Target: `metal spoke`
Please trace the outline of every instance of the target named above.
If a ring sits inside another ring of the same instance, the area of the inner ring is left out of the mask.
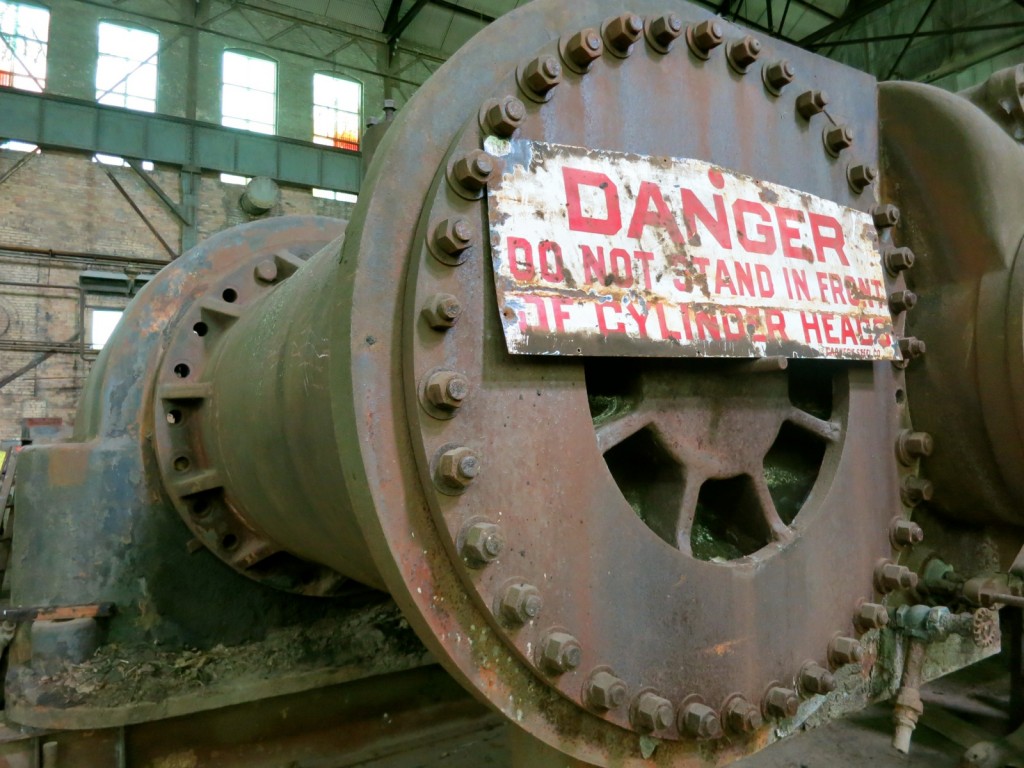
[[[692,527],[695,519],[700,490],[706,478],[688,474],[685,481],[684,488],[679,504],[675,536],[677,548],[686,555],[692,555],[691,539]]]
[[[598,446],[602,454],[606,452],[652,423],[652,415],[648,412],[642,410],[638,411],[632,411],[611,420],[595,428]]]
[[[762,470],[751,476],[756,496],[765,522],[774,541],[786,541],[792,538],[792,532],[779,515]]]
[[[840,426],[835,422],[821,419],[797,408],[792,408],[786,418],[787,421],[796,426],[819,437],[828,442],[836,442],[840,435]]]

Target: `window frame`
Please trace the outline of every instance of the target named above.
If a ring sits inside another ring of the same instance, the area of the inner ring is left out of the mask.
[[[224,48],[221,54],[221,94],[220,98],[221,126],[268,135],[277,135],[278,125],[278,100],[279,62],[272,58],[261,53],[244,49]],[[237,82],[228,82],[226,75],[228,55],[242,57],[246,59],[266,62],[272,65],[274,73],[273,90],[268,90]],[[227,114],[225,110],[225,101],[230,88],[266,96],[270,95],[273,104],[271,117],[273,122],[269,123],[252,117],[238,114]],[[254,126],[269,127],[268,131]]]
[[[312,87],[312,114],[313,120],[312,143],[357,152],[362,148],[363,131],[362,118],[363,112],[364,84],[357,79],[325,71],[313,72]],[[358,88],[358,102],[355,106],[355,111],[339,106],[337,96],[332,97],[332,103],[321,103],[317,97],[317,78],[324,78],[354,85]],[[355,141],[346,141],[338,131],[338,115],[350,115],[354,117]],[[330,135],[318,133],[317,116],[318,110],[328,110],[332,113],[334,133]]]
[[[3,74],[9,76],[9,82],[4,82],[4,78],[0,77],[0,86],[20,90],[40,93],[45,92],[48,72],[49,34],[52,13],[49,7],[37,3],[15,2],[8,0],[0,0],[1,4],[13,9],[15,14],[14,33],[0,33],[0,54],[5,60],[10,56],[11,71],[2,70]],[[19,29],[22,22],[18,17],[19,9],[23,8],[46,13],[45,35],[43,39],[22,34]],[[25,41],[28,47],[34,45],[41,47],[41,72],[36,72],[22,59],[15,41]],[[25,72],[19,72],[19,66],[24,68]]]
[[[97,23],[96,76],[95,90],[97,103],[117,108],[143,112],[156,113],[159,96],[159,60],[161,49],[161,36],[158,31],[148,27],[120,20],[100,19]],[[130,31],[140,32],[155,37],[155,45],[152,53],[143,59],[136,60],[114,52],[105,52],[102,47],[103,43],[103,33],[102,29],[104,25]],[[106,90],[101,91],[99,81],[103,58],[122,61],[126,66],[127,72]],[[129,89],[133,76],[148,68],[153,68],[152,96],[131,93]],[[129,105],[132,100],[151,103],[150,109]]]

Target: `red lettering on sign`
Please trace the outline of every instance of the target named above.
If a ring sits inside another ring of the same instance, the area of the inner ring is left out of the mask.
[[[573,304],[572,300],[567,298],[555,296],[551,297],[552,313],[556,330],[565,333],[565,328],[564,321],[570,317],[570,312],[566,309]]]
[[[783,255],[790,258],[800,259],[808,261],[813,260],[810,252],[804,249],[801,237],[801,230],[791,225],[795,222],[804,223],[804,212],[797,210],[778,206],[774,206],[779,232]]]
[[[664,305],[660,303],[654,305],[655,314],[658,320],[658,325],[661,333],[661,337],[666,340],[677,340],[681,339],[681,333],[677,331],[669,329],[666,317]]]
[[[615,248],[610,251],[609,258],[610,275],[613,275],[615,284],[621,287],[626,288],[632,287],[634,281],[629,253],[623,249],[619,248]]]
[[[726,340],[738,340],[746,337],[746,333],[744,327],[744,318],[742,310],[736,307],[723,307],[721,311],[722,326]]]
[[[522,298],[536,309],[538,316],[538,322],[537,327],[544,331],[549,331],[550,327],[544,302],[542,298],[528,295],[524,295]],[[525,313],[520,313],[520,326],[524,331]]]
[[[771,255],[776,249],[776,240],[769,213],[763,205],[755,201],[743,200],[736,200],[733,204],[732,208],[740,243],[748,253]],[[762,220],[753,227],[760,239],[752,237],[746,219],[747,215]]]
[[[768,298],[774,297],[775,292],[773,280],[770,270],[764,265],[758,264],[754,266],[757,282],[758,293],[761,297]]]
[[[603,284],[607,273],[604,254],[604,248],[600,246],[596,246],[596,253],[589,246],[583,245],[581,248],[583,263],[584,275],[584,281],[586,284],[597,283]]]
[[[780,310],[769,309],[765,311],[765,323],[769,336],[777,336],[782,340],[788,341],[789,339],[785,329],[785,317]]]
[[[621,310],[617,305],[607,302],[604,302],[595,304],[599,329],[604,336],[608,336],[614,333],[626,333],[625,326],[619,321],[618,316],[621,315]],[[615,325],[609,325],[605,312],[610,312],[615,316],[614,321]]]
[[[805,343],[812,344],[811,333],[817,337],[817,343],[822,343],[822,334],[819,322],[819,317],[812,313],[801,312],[800,315],[804,336]]]
[[[674,218],[665,201],[658,186],[650,181],[642,181],[638,190],[636,203],[628,231],[627,236],[638,239],[642,236],[644,228],[649,226],[664,229],[669,235],[673,242],[682,243],[683,239]],[[656,210],[649,210],[652,202]]]
[[[652,290],[652,286],[650,272],[650,263],[655,255],[651,252],[636,250],[634,253],[634,258],[641,263],[642,267],[644,282],[644,288],[649,291]]]
[[[524,281],[532,280],[535,274],[531,244],[524,238],[508,236],[507,243],[510,272],[517,280]],[[522,262],[517,255],[517,251],[524,256]]]
[[[708,341],[709,337],[718,342],[721,338],[721,330],[715,317],[703,312],[695,312],[695,321],[699,338]]]
[[[849,266],[845,251],[845,237],[840,223],[833,217],[812,212],[808,215],[817,259],[820,263],[825,261],[825,250],[832,250],[844,266]],[[826,234],[826,230],[830,230],[831,234]]]
[[[562,171],[567,203],[569,227],[572,230],[607,235],[617,234],[621,228],[621,215],[617,188],[606,174],[563,166]],[[601,190],[604,196],[607,213],[606,218],[589,217],[583,214],[580,198],[580,186],[589,186]]]
[[[549,240],[545,240],[540,243],[538,250],[538,259],[540,266],[541,277],[547,282],[552,283],[558,283],[563,282],[564,278],[562,252],[560,246],[556,243]],[[555,266],[550,268],[548,257],[550,253]]]
[[[642,313],[633,301],[626,305],[626,307],[629,313],[636,322],[638,326],[641,335],[647,336],[646,324],[648,317],[646,313]]]
[[[731,249],[732,245],[729,225],[723,196],[716,193],[713,197],[716,216],[712,216],[710,212],[691,190],[682,187],[681,192],[684,224],[690,243],[694,245],[699,244],[699,235],[696,224],[698,219],[704,227],[716,240],[722,248]]]

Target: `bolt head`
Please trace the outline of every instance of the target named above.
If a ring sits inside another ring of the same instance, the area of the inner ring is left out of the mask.
[[[874,629],[880,629],[886,626],[889,622],[889,613],[885,606],[875,603],[864,603],[860,604],[854,617],[854,622],[857,627],[863,631]]]
[[[888,561],[884,561],[877,566],[875,573],[875,585],[879,592],[884,594],[898,590],[908,590],[916,587],[918,579],[917,575],[904,566]]]
[[[499,601],[499,614],[502,620],[513,626],[521,626],[539,617],[543,604],[543,600],[538,589],[534,586],[529,584],[512,584],[504,590]]]
[[[603,43],[599,32],[592,28],[586,28],[570,37],[565,46],[565,53],[570,62],[582,69],[586,69],[596,60],[600,57],[603,51]]]
[[[894,545],[898,547],[911,546],[924,540],[924,530],[917,524],[909,520],[901,518],[896,518],[893,522],[890,528],[890,537]]]
[[[878,173],[876,166],[865,164],[851,165],[848,171],[848,181],[852,188],[857,192],[861,192],[873,183],[877,179]]]
[[[768,717],[781,718],[793,717],[799,709],[799,698],[794,690],[777,686],[769,689],[765,697],[765,704],[764,708]]]
[[[462,312],[462,306],[454,295],[443,293],[433,295],[427,299],[422,310],[422,314],[430,327],[436,330],[446,330],[454,326]]]
[[[763,726],[763,717],[758,707],[741,697],[735,697],[730,700],[725,709],[725,721],[730,731],[737,733],[749,733],[758,729]]]
[[[487,123],[492,133],[504,138],[511,137],[526,117],[526,108],[522,101],[512,96],[507,96],[491,106],[487,113]]]
[[[525,86],[537,96],[544,96],[562,81],[562,68],[558,61],[552,56],[541,56],[531,61],[523,71],[522,79]]]
[[[836,668],[851,664],[859,664],[863,659],[863,647],[857,639],[848,637],[836,637],[830,644],[828,651],[829,662]]]
[[[689,35],[693,45],[699,52],[706,55],[712,50],[720,45],[724,42],[724,34],[722,26],[719,22],[711,20],[706,20],[692,27]]]
[[[832,674],[826,669],[817,664],[812,663],[804,666],[799,675],[799,683],[802,690],[811,695],[824,695],[829,693],[835,689],[836,683]]]
[[[914,359],[922,356],[926,353],[927,347],[926,342],[915,337],[905,337],[898,340],[899,347],[904,358]],[[928,451],[925,455],[930,455],[931,449],[930,436]]]
[[[632,46],[639,38],[643,31],[643,20],[634,13],[625,13],[608,21],[605,27],[605,39],[608,47],[620,54],[628,54]]]
[[[733,65],[739,70],[744,71],[756,61],[760,55],[762,48],[760,41],[751,36],[746,36],[741,40],[734,43],[729,47],[728,56]]]
[[[829,152],[836,155],[853,145],[854,139],[853,134],[849,127],[844,125],[825,128],[824,137],[825,145]]]
[[[933,439],[929,433],[909,430],[903,430],[898,435],[896,448],[897,458],[905,465],[909,466],[918,458],[930,456],[933,451]]]
[[[888,248],[883,249],[883,261],[886,269],[891,275],[895,276],[900,272],[909,269],[913,267],[915,262],[915,254],[908,248]]]
[[[469,393],[469,381],[462,375],[452,371],[437,371],[428,378],[425,388],[426,399],[433,406],[446,411],[453,411],[462,406]]]
[[[892,312],[897,313],[911,310],[916,305],[918,298],[917,294],[909,290],[897,290],[892,293],[889,298],[889,305]]]
[[[278,267],[276,263],[273,259],[264,259],[258,263],[254,269],[254,276],[258,281],[266,283],[273,283],[278,279],[279,273]]]
[[[461,157],[454,165],[453,174],[455,181],[469,192],[474,193],[480,192],[491,180],[495,173],[495,167],[494,160],[485,152],[481,150],[472,150]]]
[[[637,699],[634,706],[631,719],[635,728],[646,733],[667,729],[673,724],[673,708],[670,701],[651,692],[644,692]]]
[[[481,522],[469,524],[462,532],[462,540],[461,555],[475,565],[483,565],[494,561],[500,554],[504,546],[504,539],[500,529],[497,525]]]
[[[903,481],[901,485],[901,499],[906,506],[913,507],[921,503],[932,499],[934,492],[934,487],[932,483],[926,479],[915,476],[907,476]]]
[[[877,229],[882,229],[894,227],[899,223],[900,217],[900,212],[899,208],[891,204],[885,204],[874,207],[871,212],[874,223]]]
[[[579,666],[582,660],[582,650],[578,640],[568,633],[554,631],[549,633],[542,639],[539,650],[541,666],[551,674],[560,674],[574,670]]]
[[[677,38],[682,34],[683,28],[683,23],[681,18],[673,13],[668,13],[652,20],[650,24],[650,37],[657,45],[664,49],[668,49]]]
[[[478,458],[470,449],[463,447],[449,449],[442,454],[438,463],[438,475],[442,482],[448,486],[457,489],[463,489],[468,487],[480,472],[480,462]]]
[[[788,61],[782,60],[773,63],[765,69],[765,82],[772,88],[779,91],[795,79],[796,72],[794,66]]]
[[[824,91],[816,90],[809,90],[799,95],[796,100],[796,107],[800,115],[806,119],[810,119],[813,116],[823,111],[829,103],[829,99],[827,95]]]
[[[718,714],[711,708],[701,703],[691,703],[680,710],[677,725],[680,731],[692,737],[703,740],[708,740],[722,738],[723,730]]]
[[[452,257],[456,257],[472,245],[473,228],[467,218],[459,217],[451,217],[440,222],[435,229],[434,240],[436,247],[442,252]]]
[[[619,678],[606,671],[594,673],[587,683],[585,696],[588,706],[596,710],[605,711],[619,708],[625,703],[628,693],[627,685]]]

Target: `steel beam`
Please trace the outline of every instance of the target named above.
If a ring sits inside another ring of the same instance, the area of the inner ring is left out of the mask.
[[[806,36],[797,42],[800,45],[808,48],[811,44],[836,32],[846,28],[858,20],[890,4],[894,0],[872,0],[859,4],[851,4],[846,13],[836,21]]]

